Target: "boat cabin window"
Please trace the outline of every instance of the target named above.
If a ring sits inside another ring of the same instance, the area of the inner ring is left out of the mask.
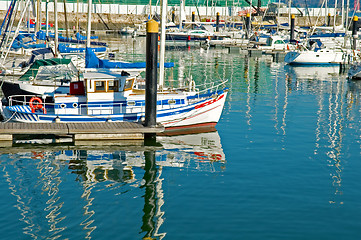
[[[119,81],[117,80],[104,80],[102,81],[95,81],[95,92],[117,92],[119,89]]]
[[[106,91],[105,87],[106,85],[105,83],[107,82],[103,81],[95,81],[95,91]]]
[[[127,79],[124,87],[124,91],[129,90],[131,90],[133,88],[134,78],[130,79]]]
[[[108,81],[108,90],[109,92],[113,92],[118,91],[119,87],[118,85],[119,81],[115,80],[112,80]]]
[[[139,83],[133,88],[140,90],[145,90],[146,87],[144,83],[142,84],[143,83]]]

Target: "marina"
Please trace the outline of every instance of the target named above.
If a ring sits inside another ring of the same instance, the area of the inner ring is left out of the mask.
[[[93,4],[95,11],[90,19],[91,8],[81,2],[82,25],[87,31],[76,31],[76,26],[59,31],[53,26],[36,36],[19,30],[27,25],[25,4],[33,4],[27,0],[14,7],[24,18],[20,27],[4,24],[0,63],[1,67],[0,178],[0,239],[173,239],[248,239],[263,240],[302,239],[319,240],[358,239],[360,235],[361,141],[361,61],[358,19],[350,14],[346,17],[344,8],[334,9],[331,2],[307,10],[291,6],[291,2],[275,2],[268,5],[274,14],[266,12],[261,2],[244,8],[228,5],[215,7],[201,6],[197,9],[180,4],[164,6],[129,5],[125,8],[115,3]],[[58,4],[60,16],[66,7],[73,12],[69,15],[74,21],[76,3]],[[111,20],[105,16],[131,10],[134,15]],[[147,13],[134,14],[144,8],[157,13],[148,19]],[[40,51],[27,48],[39,43],[47,46]],[[143,16],[145,26],[133,24]],[[260,21],[262,15],[278,20]],[[130,24],[118,26],[126,18]],[[118,29],[101,29],[107,25]],[[348,28],[342,26],[344,20]]]

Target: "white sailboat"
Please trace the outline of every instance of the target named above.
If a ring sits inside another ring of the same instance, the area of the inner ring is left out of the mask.
[[[323,48],[325,49],[318,49],[312,50],[304,49],[306,50],[291,51],[286,54],[285,59],[284,59],[287,64],[294,65],[340,65],[338,64],[347,62],[348,56],[349,54],[345,51]]]

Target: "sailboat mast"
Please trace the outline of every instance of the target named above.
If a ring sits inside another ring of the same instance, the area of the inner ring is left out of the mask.
[[[335,1],[334,13],[333,16],[334,16],[333,23],[333,32],[335,32],[336,19],[337,11],[337,5],[338,1],[336,0]]]
[[[49,9],[48,8],[49,0],[46,0],[45,13],[46,11],[46,21],[45,25],[46,23],[46,29],[45,27],[46,31],[46,37],[45,41],[47,42],[48,41],[49,31],[49,12],[48,14]]]
[[[288,5],[289,3],[288,10],[288,18],[289,26],[291,26],[291,0],[288,0]]]
[[[277,10],[278,8],[277,13],[277,34],[279,31],[280,25],[279,20],[280,22],[280,7],[281,3],[280,0],[278,1],[278,5]]]
[[[55,44],[54,51],[55,57],[59,56],[58,55],[58,42],[59,44],[58,37],[59,37],[58,34],[58,12],[57,10],[58,0],[54,0],[54,29],[55,27],[54,34],[55,34],[54,39],[54,46]]]
[[[67,17],[67,11],[66,4],[66,0],[63,0],[64,14],[65,25],[66,33],[66,37],[69,39],[70,38],[69,33],[69,27]]]
[[[344,10],[345,12],[344,7],[344,1],[346,0],[342,0],[341,9],[341,20],[343,26],[345,21],[344,20]]]
[[[79,10],[79,0],[77,0],[77,5],[76,20],[76,31],[79,32],[79,18],[78,14]]]
[[[179,17],[180,15],[179,20],[179,29],[181,30],[182,29],[182,25],[183,13],[183,0],[181,0],[180,3],[180,8]]]
[[[167,0],[162,0],[161,13],[161,33],[160,52],[160,57],[159,76],[159,87],[161,91],[163,89],[164,81],[164,71],[165,51],[165,32],[166,32],[165,28],[167,17]]]
[[[90,44],[91,28],[91,16],[92,0],[88,0],[88,10],[87,27],[87,38],[86,47],[89,48],[90,48]]]
[[[41,22],[40,15],[40,10],[41,12],[40,8],[41,10],[40,0],[37,0],[36,15],[35,33],[36,33],[40,30],[41,26],[40,28],[41,25],[40,20]],[[38,43],[38,40],[37,41]]]

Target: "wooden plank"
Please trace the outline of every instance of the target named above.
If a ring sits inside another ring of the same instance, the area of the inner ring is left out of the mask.
[[[147,128],[142,125],[138,123],[130,122],[107,122],[105,123],[0,123],[0,134],[62,134],[60,135],[69,134],[113,134],[151,133],[158,133],[164,131],[164,127]]]
[[[11,134],[0,134],[0,142],[3,141],[12,141],[13,139]]]

